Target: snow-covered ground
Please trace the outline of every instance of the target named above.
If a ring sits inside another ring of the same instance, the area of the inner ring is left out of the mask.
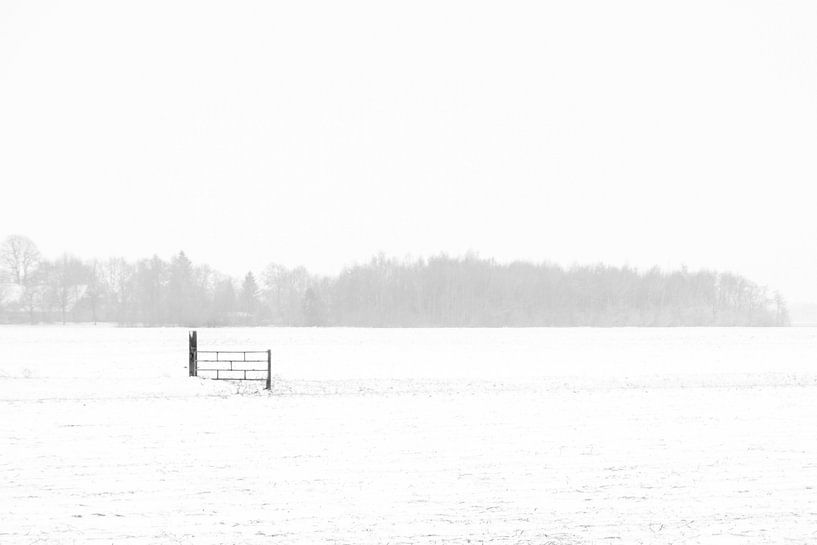
[[[551,544],[816,543],[817,535],[817,329],[493,329],[377,330],[363,329],[200,329],[199,348],[273,349],[273,396],[257,387],[187,378],[187,329],[126,329],[107,327],[0,327],[0,544],[67,543],[143,544],[344,543],[514,543]]]

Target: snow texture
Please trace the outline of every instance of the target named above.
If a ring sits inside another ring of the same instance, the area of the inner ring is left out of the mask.
[[[246,386],[187,377],[187,329],[131,329],[107,327],[1,327],[0,334],[0,540],[1,544],[96,543],[135,544],[444,543],[561,544],[814,543],[817,539],[817,329],[493,329],[377,330],[363,329],[199,329],[200,349],[273,349],[273,394],[252,383]]]

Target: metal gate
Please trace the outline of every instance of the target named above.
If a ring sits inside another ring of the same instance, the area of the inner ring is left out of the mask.
[[[266,390],[271,389],[271,350],[198,350],[197,343],[197,331],[192,331],[189,335],[189,375],[216,380],[247,381],[264,381]],[[200,362],[205,367],[199,367]]]

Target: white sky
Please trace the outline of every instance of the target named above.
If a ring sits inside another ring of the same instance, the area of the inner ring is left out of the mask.
[[[617,264],[704,267],[734,270],[780,290],[792,301],[817,301],[817,265],[814,185],[817,169],[817,1],[727,1],[390,2],[16,1],[0,1],[0,235],[26,233],[51,257],[65,250],[84,256],[168,256],[183,248],[192,259],[235,274],[274,261],[329,273],[381,250],[391,255],[477,252],[498,258]]]

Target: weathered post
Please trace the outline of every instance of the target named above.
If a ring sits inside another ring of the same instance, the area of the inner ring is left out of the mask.
[[[189,376],[193,377],[197,375],[197,333],[194,329],[193,331],[189,333]]]
[[[267,351],[267,376],[266,385],[265,389],[270,390],[271,390],[271,351],[269,348]]]

